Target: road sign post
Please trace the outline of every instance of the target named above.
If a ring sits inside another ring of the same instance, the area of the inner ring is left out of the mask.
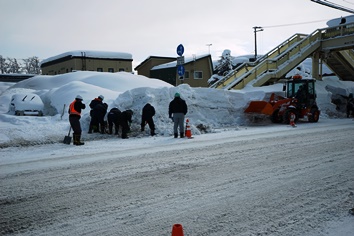
[[[179,76],[183,76],[185,72],[185,69],[183,65],[178,65],[177,70]]]
[[[179,76],[181,83],[183,83],[184,76],[185,70],[184,65],[183,67],[184,61],[184,56],[182,56],[184,52],[184,46],[181,44],[180,43],[177,47],[177,55],[178,53],[179,57],[177,57],[177,72]],[[177,78],[176,80],[176,86],[177,84]]]
[[[184,52],[184,46],[181,44],[177,46],[177,54],[180,56],[182,56]]]
[[[177,57],[177,65],[183,65],[184,63],[184,56],[179,56],[181,57]]]

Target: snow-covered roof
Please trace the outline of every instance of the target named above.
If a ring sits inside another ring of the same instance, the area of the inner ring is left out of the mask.
[[[327,24],[329,27],[333,27],[341,24],[342,21],[344,21],[343,24],[353,23],[354,21],[354,15],[350,15],[348,16],[342,17],[329,20],[327,23]]]
[[[71,51],[60,54],[43,60],[41,64],[49,63],[47,62],[53,61],[66,57],[70,56],[73,57],[81,57],[92,58],[111,59],[116,59],[133,60],[132,55],[133,54],[121,52],[97,51],[85,50],[78,50],[76,51]]]
[[[177,61],[172,61],[174,62],[171,62],[155,66],[150,70],[155,70],[169,68],[178,66],[177,65]],[[210,56],[210,54],[206,54],[202,55],[193,57],[189,57],[184,59],[184,64],[187,64],[193,61],[198,60],[205,57]]]

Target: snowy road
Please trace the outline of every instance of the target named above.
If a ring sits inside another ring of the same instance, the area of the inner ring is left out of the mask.
[[[352,120],[343,119],[339,121],[324,120],[316,124],[300,123],[297,128],[281,125],[242,128],[226,132],[200,135],[190,140],[185,140],[163,137],[122,140],[112,139],[88,142],[85,146],[77,147],[59,144],[30,147],[1,149],[0,168],[0,234],[33,235],[167,235],[171,235],[172,224],[181,223],[186,236],[285,235],[331,235],[327,224],[344,219],[353,221],[347,210],[354,207],[354,142],[353,138],[354,124]],[[135,148],[133,142],[140,142]]]

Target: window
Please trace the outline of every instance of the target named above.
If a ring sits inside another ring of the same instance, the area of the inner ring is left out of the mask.
[[[203,75],[202,71],[195,71],[194,74],[194,79],[203,79]]]
[[[125,71],[124,68],[119,68],[119,72],[124,71]]]
[[[108,72],[114,73],[112,72],[114,72],[114,68],[108,68]]]
[[[97,68],[97,72],[103,72],[103,68]]]
[[[184,75],[184,79],[189,79],[189,71],[185,71]]]

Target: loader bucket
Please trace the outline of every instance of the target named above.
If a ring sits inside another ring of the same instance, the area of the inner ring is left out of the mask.
[[[271,104],[265,101],[251,101],[248,107],[246,108],[244,112],[247,113],[254,113],[268,115],[272,115],[273,111],[273,108]]]

